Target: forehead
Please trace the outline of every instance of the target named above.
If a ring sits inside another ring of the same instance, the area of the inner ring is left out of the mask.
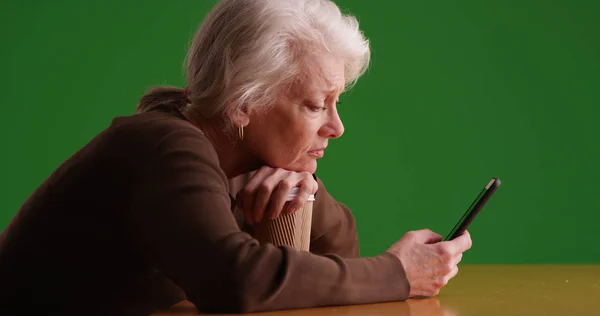
[[[311,58],[307,58],[303,66],[300,78],[293,83],[293,90],[301,96],[306,96],[306,94],[315,95],[338,95],[343,92],[345,85],[345,81],[344,64],[343,60],[334,57],[330,55],[322,55]]]

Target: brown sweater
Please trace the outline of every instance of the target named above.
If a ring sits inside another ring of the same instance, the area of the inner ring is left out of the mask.
[[[329,195],[320,181],[314,209],[311,252],[300,252],[289,248],[257,243],[229,195],[240,189],[247,175],[229,181],[220,167],[216,152],[207,138],[181,116],[171,113],[156,111],[114,119],[109,127],[66,161],[29,197],[0,237],[0,315],[7,311],[25,314],[37,311],[49,314],[145,315],[185,299],[194,303],[200,312],[245,312],[405,300],[410,290],[401,262],[388,253],[369,258],[358,258],[358,244],[352,213]]]

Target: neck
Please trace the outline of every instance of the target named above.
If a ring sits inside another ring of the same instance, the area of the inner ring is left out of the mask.
[[[222,124],[215,122],[202,119],[199,115],[187,111],[182,113],[192,125],[201,130],[204,135],[208,138],[218,155],[220,167],[230,179],[242,174],[248,173],[257,169],[260,167],[260,163],[247,149],[242,140],[235,135],[231,135],[225,132]]]

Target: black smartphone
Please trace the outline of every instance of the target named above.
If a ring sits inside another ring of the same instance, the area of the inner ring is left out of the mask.
[[[474,201],[448,235],[444,238],[444,242],[445,241],[451,240],[462,235],[469,225],[477,215],[497,189],[501,183],[500,179],[493,177],[489,182],[482,190]]]

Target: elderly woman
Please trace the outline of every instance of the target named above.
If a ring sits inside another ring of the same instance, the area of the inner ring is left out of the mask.
[[[344,128],[337,112],[338,96],[358,79],[369,63],[369,47],[354,18],[342,15],[334,3],[326,0],[223,0],[206,16],[189,51],[186,89],[157,87],[142,97],[136,115],[116,118],[111,125],[66,161],[27,199],[4,233],[0,242],[0,306],[14,313],[38,312],[68,314],[147,314],[186,299],[194,303],[200,312],[245,312],[404,300],[412,296],[435,295],[457,272],[457,264],[471,243],[468,233],[452,241],[441,242],[441,236],[428,230],[411,231],[381,255],[360,259],[353,216],[345,206],[333,200],[314,173],[329,141],[342,136]],[[246,229],[257,222],[296,210],[309,194],[316,194],[310,252],[260,243]],[[284,198],[291,187],[299,187],[299,197],[284,208]]]

